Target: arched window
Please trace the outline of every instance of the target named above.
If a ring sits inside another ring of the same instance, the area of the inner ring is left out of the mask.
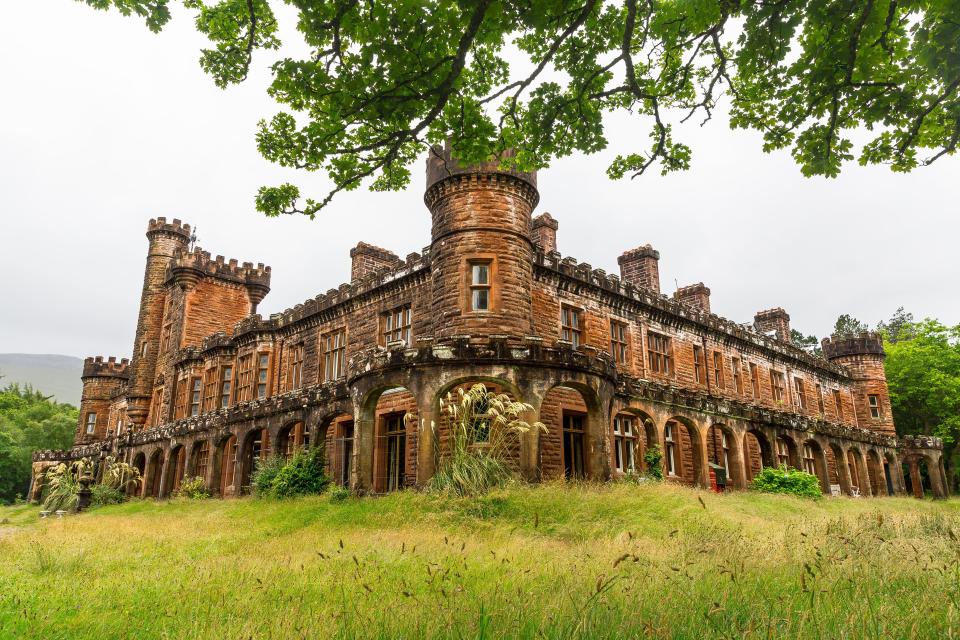
[[[678,475],[676,456],[676,423],[672,421],[666,424],[664,437],[665,443],[665,450],[664,455],[666,463],[666,468],[668,476],[674,476]]]

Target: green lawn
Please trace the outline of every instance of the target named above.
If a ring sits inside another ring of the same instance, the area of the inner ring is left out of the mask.
[[[955,637],[960,631],[960,501],[919,501],[909,498],[804,500],[747,493],[720,496],[670,485],[622,485],[518,488],[477,500],[444,499],[411,492],[335,503],[325,496],[285,502],[259,500],[135,502],[58,520],[38,520],[36,507],[0,508],[0,566],[0,638],[477,638],[702,638],[886,638]]]

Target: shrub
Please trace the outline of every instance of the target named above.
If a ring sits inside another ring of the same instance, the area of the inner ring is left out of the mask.
[[[141,483],[141,477],[138,469],[126,463],[117,461],[114,457],[109,456],[104,459],[104,466],[101,483],[109,487],[116,489],[122,493],[130,489],[136,488]]]
[[[330,501],[336,503],[345,501],[351,496],[351,492],[349,488],[337,485],[333,488],[330,493]]]
[[[752,481],[751,488],[763,492],[789,494],[817,499],[821,497],[822,493],[819,480],[816,476],[796,469],[780,466],[782,467],[764,467]]]
[[[646,475],[652,479],[663,480],[663,464],[662,466],[663,455],[662,451],[658,445],[654,444],[645,451],[643,458],[647,468]]]
[[[289,460],[276,456],[267,459],[257,466],[253,480],[254,494],[263,497],[283,498],[323,493],[331,482],[325,471],[325,450],[321,445],[308,449],[298,449]]]
[[[196,477],[186,478],[182,480],[179,487],[174,491],[173,496],[177,498],[185,498],[194,500],[207,499],[210,495],[206,488],[204,479],[198,475]]]
[[[91,506],[95,507],[121,503],[126,500],[126,496],[120,489],[104,484],[98,484],[91,487]]]
[[[441,410],[449,418],[450,428],[448,441],[449,451],[440,460],[435,474],[428,485],[431,490],[462,496],[483,494],[494,488],[501,487],[515,475],[507,463],[509,454],[518,450],[522,436],[532,429],[547,430],[542,423],[529,424],[521,419],[520,415],[533,410],[531,405],[511,400],[509,396],[488,391],[484,384],[476,384],[467,391],[458,388],[458,401],[449,392],[446,399],[441,401]]]
[[[274,482],[281,469],[287,464],[287,460],[283,456],[274,455],[269,457],[257,460],[251,480],[251,484],[254,495],[261,496],[268,496],[272,493]]]
[[[92,473],[92,462],[85,457],[69,464],[61,463],[46,471],[45,476],[46,495],[43,505],[45,511],[72,511],[77,507],[78,495],[81,488],[80,477],[89,477]]]

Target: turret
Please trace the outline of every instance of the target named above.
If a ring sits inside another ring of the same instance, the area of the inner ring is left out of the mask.
[[[162,217],[150,220],[146,233],[149,243],[141,300],[130,371],[130,379],[128,397],[128,416],[135,425],[142,426],[147,418],[152,397],[161,335],[166,294],[165,282],[167,271],[176,255],[186,250],[191,240],[191,226],[176,219],[169,223]]]
[[[888,435],[895,435],[895,430],[884,367],[885,354],[880,336],[872,332],[865,332],[855,336],[833,336],[822,340],[823,355],[833,363],[843,366],[850,374],[853,381],[853,392],[857,421],[860,427],[867,428]]]
[[[432,215],[431,269],[433,281],[433,316],[437,324],[438,336],[505,334],[519,336],[531,335],[533,328],[530,292],[532,285],[532,265],[531,214],[539,200],[535,174],[500,169],[497,159],[474,166],[461,166],[452,156],[449,148],[433,148],[427,162],[427,188],[424,199]]]
[[[125,359],[118,361],[113,356],[104,361],[102,356],[85,358],[81,379],[83,386],[75,441],[75,445],[81,445],[105,439],[109,426],[107,422],[111,398],[127,382],[129,361]]]

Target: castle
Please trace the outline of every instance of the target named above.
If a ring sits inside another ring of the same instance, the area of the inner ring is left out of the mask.
[[[933,437],[896,437],[878,336],[824,339],[822,358],[792,345],[788,313],[778,307],[757,313],[752,324],[739,324],[710,313],[710,289],[701,282],[661,295],[657,251],[647,244],[619,256],[620,275],[610,274],[557,252],[558,223],[548,212],[532,217],[539,198],[535,174],[504,171],[495,164],[460,166],[444,151],[428,158],[425,203],[432,217],[431,245],[404,258],[362,242],[351,250],[351,281],[264,320],[256,309],[270,289],[271,268],[212,256],[192,246],[190,226],[177,220],[152,219],[147,227],[148,253],[132,358],[87,358],[75,447],[68,451],[35,452],[33,498],[39,495],[41,473],[51,464],[82,457],[123,459],[141,470],[143,496],[167,497],[188,477],[202,477],[212,494],[227,497],[247,493],[256,460],[324,440],[331,477],[361,493],[379,493],[427,483],[448,445],[439,402],[450,391],[479,381],[531,404],[548,431],[526,433],[512,463],[530,481],[561,477],[600,479],[646,469],[645,451],[654,443],[660,446],[664,476],[690,485],[744,488],[763,466],[784,464],[816,474],[825,493],[856,495],[947,494],[941,443]]]

